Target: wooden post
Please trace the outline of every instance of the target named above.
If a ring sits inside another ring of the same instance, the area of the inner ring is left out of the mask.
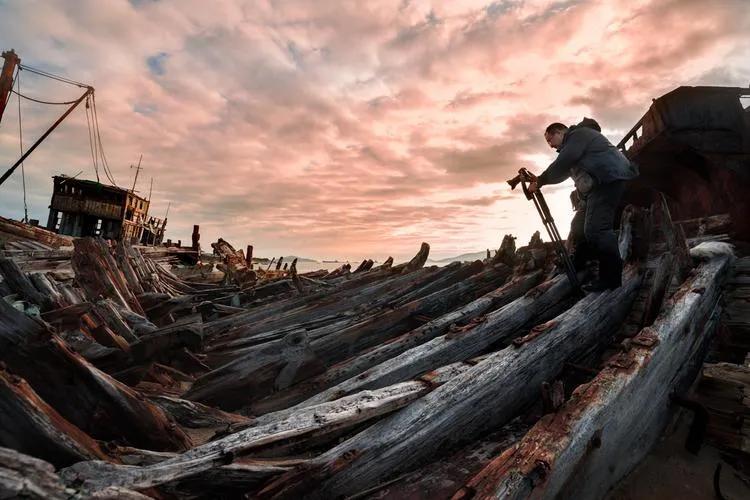
[[[192,249],[196,251],[200,251],[200,247],[199,240],[200,240],[199,225],[194,225],[193,227],[192,238]]]
[[[8,97],[13,85],[14,77],[13,77],[16,66],[20,63],[20,59],[16,54],[13,49],[2,53],[2,57],[5,59],[2,70],[0,73],[0,122],[2,117]]]
[[[249,269],[252,269],[253,267],[252,263],[253,251],[254,248],[253,245],[247,245],[246,254],[246,262]]]

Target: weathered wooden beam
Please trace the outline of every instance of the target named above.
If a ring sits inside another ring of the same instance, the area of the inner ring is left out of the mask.
[[[419,402],[385,418],[325,453],[294,473],[287,473],[274,480],[259,494],[263,497],[290,497],[304,493],[306,498],[329,498],[353,493],[406,470],[442,449],[476,437],[486,429],[505,423],[524,406],[537,397],[541,383],[554,378],[567,362],[609,342],[616,328],[627,313],[641,281],[640,275],[632,270],[626,273],[622,288],[584,297],[569,310],[550,321],[533,329],[523,340],[490,356],[480,363],[422,398]]]
[[[409,330],[413,316],[420,314],[441,315],[462,302],[470,300],[507,279],[511,270],[502,264],[458,282],[444,290],[439,290],[393,309],[386,309],[344,328],[337,327],[330,333],[320,336],[317,331],[307,332],[305,336],[309,346],[290,357],[290,349],[283,350],[265,345],[249,348],[236,352],[242,356],[201,377],[184,397],[190,399],[232,410],[251,403],[278,390],[284,389],[296,382],[320,373],[327,367],[358,352]],[[458,279],[466,276],[467,272],[451,272],[446,275]],[[476,265],[459,266],[458,271],[464,268],[482,268],[481,262]],[[429,284],[423,288],[432,290]],[[451,281],[441,281],[447,285]]]
[[[73,351],[57,336],[49,332],[45,325],[25,316],[0,299],[0,358],[12,371],[25,379],[40,397],[78,428],[95,438],[108,440],[125,438],[132,444],[145,448],[172,450],[182,450],[190,446],[190,441],[186,434],[176,427],[158,407],[147,401],[138,393],[99,370]]]
[[[190,428],[203,428],[236,425],[250,425],[254,419],[238,414],[225,412],[199,403],[177,398],[165,396],[154,396],[149,399],[160,406],[163,410],[174,418],[180,425]]]
[[[668,250],[674,255],[676,266],[676,272],[677,276],[680,281],[684,280],[689,270],[693,267],[693,263],[689,253],[689,249],[684,232],[682,227],[673,223],[666,198],[663,193],[659,192],[657,198],[651,209],[651,215],[653,223],[653,227],[659,231]]]
[[[85,292],[89,300],[94,302],[102,297],[109,298],[122,306],[130,309],[139,314],[144,314],[141,306],[130,288],[126,279],[103,240],[92,238],[81,238],[74,241],[75,250],[71,261],[76,275],[76,281]]]
[[[25,380],[0,368],[0,446],[8,447],[46,460],[59,467],[70,465],[78,461],[95,459],[112,460],[99,446],[97,442],[65,419],[53,408],[41,399]]]
[[[355,391],[386,386],[447,364],[467,359],[480,354],[494,344],[509,340],[523,327],[533,321],[540,315],[559,304],[571,294],[572,290],[566,276],[560,275],[551,281],[542,284],[506,305],[459,330],[442,335],[414,347],[375,366],[360,374],[319,393],[297,406],[305,406],[335,399]]]
[[[17,293],[24,299],[38,306],[44,311],[48,310],[52,308],[52,302],[50,298],[37,290],[27,275],[21,270],[13,259],[0,257],[0,273],[10,288],[13,293]]]
[[[236,456],[246,453],[255,448],[303,435],[309,436],[357,424],[391,412],[408,404],[429,390],[429,384],[422,382],[409,382],[377,391],[367,391],[339,401],[300,411],[286,419],[252,427],[197,447],[175,457],[147,467],[124,467],[97,461],[81,462],[63,470],[62,475],[68,484],[79,484],[91,491],[97,491],[110,486],[120,486],[139,490],[187,478],[232,462]]]
[[[450,498],[472,477],[504,450],[520,440],[530,426],[517,419],[501,428],[501,429],[470,443],[452,454],[438,459],[413,471],[377,485],[368,490],[359,491],[350,498],[369,498],[383,500],[399,500],[403,499],[426,500]]]
[[[459,333],[476,325],[485,313],[503,306],[527,292],[541,281],[543,272],[539,270],[516,278],[466,305],[440,316],[400,336],[373,348],[359,355],[332,366],[320,375],[292,386],[287,390],[273,394],[251,406],[250,412],[257,415],[293,406],[337,384],[353,377],[412,348],[449,332]]]
[[[422,242],[420,249],[418,252],[409,262],[392,267],[392,272],[399,272],[404,274],[412,272],[423,267],[429,255],[430,247],[426,242]]]
[[[663,311],[653,325],[645,328],[632,340],[628,351],[615,355],[592,381],[576,389],[571,398],[558,412],[543,417],[518,445],[508,449],[481,472],[455,498],[477,497],[484,498],[602,498],[615,483],[637,465],[660,436],[674,408],[669,401],[673,393],[679,394],[688,387],[699,367],[717,317],[715,308],[721,292],[721,285],[728,268],[728,258],[721,257],[703,265],[692,274],[665,306]]]
[[[69,500],[70,492],[56,473],[53,465],[47,462],[12,449],[0,447],[0,498],[7,499],[54,500]]]

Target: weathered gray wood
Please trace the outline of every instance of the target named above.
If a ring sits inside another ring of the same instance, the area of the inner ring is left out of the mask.
[[[409,273],[421,268],[425,263],[429,255],[430,247],[426,242],[422,242],[419,252],[407,263],[391,267],[394,272]]]
[[[658,193],[657,201],[653,205],[651,210],[654,227],[659,230],[668,250],[674,255],[676,266],[676,274],[679,281],[683,280],[693,265],[692,259],[689,254],[689,248],[682,227],[673,223],[666,199],[663,193]]]
[[[500,430],[471,443],[451,454],[387,482],[373,487],[371,491],[364,490],[348,498],[366,498],[370,500],[429,500],[449,498],[502,451],[520,440],[529,428],[529,424],[526,424],[519,419],[515,420],[504,426]]]
[[[408,407],[384,419],[325,453],[297,472],[285,474],[274,480],[261,492],[261,496],[292,497],[304,493],[306,498],[327,498],[354,493],[405,470],[442,448],[473,438],[486,429],[506,422],[526,404],[536,398],[541,382],[553,379],[565,363],[607,342],[626,313],[641,281],[640,275],[631,271],[625,277],[623,286],[618,289],[586,296],[565,313],[532,330],[520,347],[511,346],[491,356]]]
[[[50,309],[67,306],[65,299],[50,281],[44,273],[33,273],[28,276],[34,286],[40,293],[46,297],[49,304]]]
[[[66,500],[70,499],[70,493],[57,475],[52,464],[34,457],[6,448],[0,448],[0,498],[5,499],[56,500]]]
[[[243,314],[234,315],[211,322],[205,326],[206,334],[210,337],[221,333],[221,337],[216,339],[216,343],[248,336],[301,321],[309,321],[350,311],[364,304],[372,307],[383,304],[432,279],[441,271],[436,268],[424,268],[410,274],[393,277],[386,273],[381,276],[389,279],[375,279],[373,283],[366,280],[364,284],[355,281],[353,286],[343,285],[332,292],[328,291],[291,301],[285,301],[279,304],[274,304]],[[368,276],[364,273],[363,278]]]
[[[368,391],[334,402],[303,410],[284,420],[252,427],[197,447],[173,458],[148,467],[126,467],[98,461],[81,462],[63,470],[61,474],[68,484],[81,484],[84,488],[94,491],[111,486],[120,486],[136,489],[142,489],[187,478],[211,469],[231,462],[234,457],[255,448],[294,437],[319,433],[354,425],[393,411],[413,401],[429,390],[429,383],[413,381],[377,391]]]
[[[139,339],[122,316],[113,302],[109,298],[96,303],[95,308],[97,316],[104,320],[111,329],[130,344],[137,342]]]
[[[69,348],[60,337],[48,331],[45,325],[25,316],[0,299],[0,358],[12,371],[25,379],[43,400],[53,407],[70,422],[93,437],[107,440],[124,438],[136,446],[155,449],[181,450],[190,446],[190,439],[169,420],[161,409],[142,398],[140,394],[99,370]]]
[[[698,218],[675,221],[675,224],[680,225],[683,229],[686,235],[691,238],[700,237],[706,235],[714,235],[722,233],[730,232],[733,228],[732,220],[730,214],[719,214]]]
[[[251,406],[250,413],[257,415],[279,410],[295,405],[322,391],[359,374],[402,353],[407,350],[451,331],[455,333],[461,332],[475,324],[483,314],[503,306],[527,292],[541,281],[543,272],[539,270],[514,278],[509,282],[464,306],[443,315],[394,339],[376,347],[362,354],[333,366],[320,375],[295,385],[284,391],[278,392]]]
[[[129,246],[122,242],[119,242],[115,249],[115,255],[118,266],[127,281],[128,285],[134,294],[141,294],[145,291],[142,286],[138,276],[131,263],[132,259],[127,248]]]
[[[184,397],[190,399],[232,410],[249,404],[277,390],[283,390],[294,383],[322,372],[327,366],[408,330],[416,314],[440,315],[456,305],[469,300],[505,281],[511,270],[501,263],[480,273],[475,272],[483,267],[481,263],[459,266],[444,276],[462,280],[445,289],[434,291],[426,296],[417,298],[393,309],[388,308],[345,328],[335,327],[332,332],[321,336],[319,331],[309,332],[304,336],[309,343],[304,356],[295,356],[293,361],[285,360],[287,351],[267,344],[236,351],[240,357],[202,376]],[[420,288],[426,293],[434,289],[428,285]],[[451,280],[440,280],[443,285],[449,284]]]
[[[125,278],[103,240],[92,238],[81,238],[74,241],[75,250],[71,261],[79,286],[85,291],[89,301],[95,302],[102,297],[109,298],[122,306],[126,307],[139,314],[143,314],[140,304],[129,287]]]
[[[319,393],[297,406],[302,407],[335,399],[359,390],[383,387],[412,377],[435,368],[478,355],[495,343],[508,340],[536,317],[567,298],[572,291],[569,281],[566,276],[560,275],[549,282],[543,283],[507,305],[486,315],[481,322],[471,324],[459,331],[442,335],[410,349],[375,366],[360,374]]]
[[[666,304],[664,310],[653,325],[645,328],[632,341],[629,351],[614,356],[607,365],[591,382],[579,387],[559,412],[543,417],[517,446],[507,450],[470,482],[466,490],[454,498],[465,498],[465,493],[482,498],[563,498],[592,499],[603,498],[608,489],[637,465],[660,436],[671,415],[670,396],[685,390],[698,369],[717,316],[715,309],[728,265],[727,257],[719,257],[699,268]]]
[[[652,283],[647,295],[644,307],[643,321],[640,326],[646,326],[652,323],[660,310],[665,297],[666,292],[675,270],[675,259],[672,254],[666,253],[660,256],[653,273]]]
[[[620,229],[618,239],[618,246],[620,255],[623,261],[628,261],[632,254],[631,250],[633,235],[633,219],[636,209],[631,204],[625,207],[621,216]]]
[[[19,268],[15,261],[9,258],[0,257],[0,274],[1,274],[13,293],[17,293],[24,299],[38,306],[44,311],[48,310],[53,306],[50,298],[43,294],[35,288],[28,276]]]
[[[188,497],[209,498],[233,498],[242,496],[245,492],[256,488],[267,480],[289,470],[294,466],[305,462],[304,460],[274,459],[244,459],[231,464],[213,468],[174,484],[163,486],[159,489],[173,494],[178,498]]]
[[[190,428],[198,428],[237,425],[249,425],[254,421],[250,418],[242,415],[226,412],[198,403],[182,399],[165,396],[155,396],[150,399],[176,420],[180,425]]]

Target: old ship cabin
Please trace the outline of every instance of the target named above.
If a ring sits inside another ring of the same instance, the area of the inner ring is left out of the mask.
[[[126,189],[93,181],[77,179],[63,175],[53,177],[53,192],[51,200],[47,229],[62,234],[76,237],[97,236],[107,239],[122,241],[133,244],[158,245],[162,243],[167,220],[148,215],[150,201]]]

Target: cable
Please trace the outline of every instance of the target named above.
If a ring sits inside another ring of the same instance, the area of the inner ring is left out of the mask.
[[[22,98],[36,103],[48,105],[70,105],[76,102],[76,99],[69,101],[59,102],[55,102],[45,101],[29,97],[11,89],[11,92],[17,95]]]
[[[84,88],[88,88],[88,85],[57,75],[25,65],[19,64],[19,69],[26,70],[32,73],[59,81],[65,83],[76,86]]]
[[[112,184],[112,185],[117,186],[112,174],[108,161],[104,152],[98,119],[98,115],[95,94],[92,94],[92,106],[95,126],[96,136],[99,148],[99,153],[101,157],[103,169],[107,177]]]
[[[21,163],[22,179],[24,214],[24,223],[28,223],[28,212],[25,177],[25,172],[24,163]],[[19,141],[21,156],[23,157],[24,153],[23,146],[22,121],[21,108],[21,100],[19,97],[18,102],[18,112],[19,134]],[[20,96],[21,85],[20,78],[20,73],[17,73],[16,78],[16,83],[18,90],[18,95]]]
[[[100,179],[98,170],[97,155],[95,152],[95,143],[93,138],[93,134],[91,121],[89,116],[90,100],[90,96],[87,96],[86,101],[85,107],[85,111],[87,122],[87,133],[89,141],[91,155],[94,168],[97,180],[97,182],[100,182]]]
[[[99,171],[98,167],[100,159],[102,168],[107,178],[113,186],[117,186],[104,151],[99,124],[95,96],[93,90],[90,86],[77,81],[35,68],[25,65],[18,64],[18,71],[23,70],[64,83],[78,87],[91,89],[90,99],[87,97],[86,108],[86,113],[91,153],[97,180],[99,180]],[[78,101],[64,102],[51,102],[35,99],[22,95],[19,88],[17,94],[19,98],[23,98],[43,104],[73,104]]]

